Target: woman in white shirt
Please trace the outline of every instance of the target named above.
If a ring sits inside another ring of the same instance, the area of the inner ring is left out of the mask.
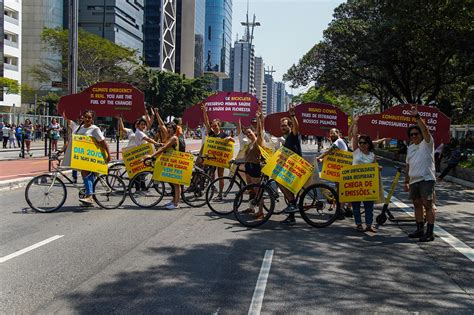
[[[358,117],[354,117],[353,125],[351,126],[352,132],[353,161],[353,165],[368,164],[375,163],[375,154],[373,153],[374,145],[370,137],[366,135],[357,135],[357,129]],[[361,215],[360,211],[361,203],[362,202],[358,201],[356,202],[352,202],[352,207],[356,226],[356,230],[362,232],[367,231],[375,233],[376,231],[372,225],[373,219],[373,215],[374,201],[363,201],[365,212],[365,220],[366,226],[365,231],[362,225]]]

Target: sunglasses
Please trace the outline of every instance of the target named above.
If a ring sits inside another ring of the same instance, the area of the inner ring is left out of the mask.
[[[368,143],[364,141],[360,141],[360,142],[357,143],[359,144],[368,144]]]
[[[410,137],[414,136],[418,136],[420,134],[418,133],[410,133],[410,135],[409,133]]]

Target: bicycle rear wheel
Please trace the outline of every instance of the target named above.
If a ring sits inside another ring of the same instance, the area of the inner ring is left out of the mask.
[[[203,207],[206,203],[206,190],[209,185],[211,181],[210,177],[204,173],[198,172],[193,172],[190,185],[182,187],[181,196],[182,200],[187,204],[192,207]]]
[[[275,200],[272,192],[266,185],[254,183],[256,184],[250,184],[245,186],[238,192],[234,201],[233,211],[236,218],[241,224],[247,227],[257,227],[267,222],[273,213],[275,206]],[[256,194],[249,194],[248,191],[254,191]],[[261,215],[257,214],[261,213]]]
[[[163,199],[164,195],[164,183],[153,180],[153,172],[146,171],[136,175],[130,182],[129,187],[129,195],[132,201],[138,206],[144,208],[150,208],[156,206]]]
[[[127,188],[124,182],[119,176],[110,174],[105,175],[103,174],[98,176],[93,185],[94,189],[93,198],[96,203],[102,208],[107,209],[113,209],[117,208],[122,205],[126,197]]]
[[[299,201],[299,208],[302,218],[311,226],[319,228],[328,226],[334,222],[339,214],[340,208],[339,199],[336,190],[325,184],[318,183],[308,186],[303,192]]]
[[[55,211],[62,207],[66,200],[67,192],[65,184],[58,178],[52,175],[45,174],[34,177],[27,185],[25,191],[25,198],[28,204],[33,210],[44,213],[54,212]]]
[[[241,188],[240,183],[236,181],[233,177],[226,176],[215,179],[211,182],[206,191],[206,202],[211,211],[217,214],[221,215],[225,215],[229,214],[233,212],[233,203],[237,195]],[[225,183],[221,192],[220,188],[220,183],[221,180]]]

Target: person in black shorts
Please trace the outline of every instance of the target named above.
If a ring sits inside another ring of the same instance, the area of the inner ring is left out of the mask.
[[[301,137],[299,131],[299,125],[295,115],[295,109],[294,105],[290,105],[289,110],[290,117],[284,117],[280,119],[280,127],[282,132],[285,139],[283,146],[289,149],[300,156],[302,156],[301,141]],[[295,218],[294,213],[298,211],[296,204],[296,199],[293,193],[286,188],[279,184],[278,184],[283,193],[288,201],[288,206],[284,210],[284,212],[289,214],[287,218],[280,223],[287,225],[291,225],[295,223]]]

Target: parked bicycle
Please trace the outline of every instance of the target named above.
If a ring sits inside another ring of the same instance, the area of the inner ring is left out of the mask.
[[[78,190],[80,198],[84,194],[83,187],[77,184],[65,173],[66,169],[60,169],[61,161],[59,152],[51,156],[50,161],[53,169],[52,172],[36,176],[27,185],[25,191],[25,198],[29,206],[36,211],[46,213],[55,211],[61,208],[65,203],[67,196],[67,187],[73,187]],[[93,184],[94,192],[92,196],[94,200],[101,208],[108,209],[113,209],[122,205],[126,197],[126,186],[123,180],[118,176],[111,174],[102,174],[97,176]]]

